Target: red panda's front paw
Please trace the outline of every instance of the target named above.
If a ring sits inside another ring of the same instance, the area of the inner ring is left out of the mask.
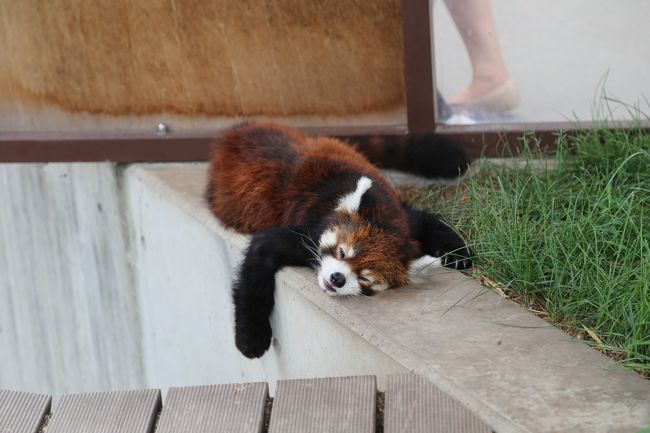
[[[237,323],[235,331],[235,343],[240,352],[245,356],[252,359],[261,357],[270,347],[272,336],[272,330],[268,319],[260,322]]]

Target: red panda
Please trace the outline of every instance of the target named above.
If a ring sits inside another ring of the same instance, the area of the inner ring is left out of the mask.
[[[275,273],[284,266],[311,266],[316,272],[318,285],[329,295],[373,295],[386,289],[405,285],[424,269],[442,265],[464,270],[471,266],[470,251],[454,230],[434,215],[407,207],[398,198],[377,167],[350,146],[333,138],[306,136],[294,129],[270,123],[250,122],[227,129],[216,139],[212,151],[206,195],[212,211],[224,224],[241,232],[253,234],[233,288],[235,315],[235,343],[241,353],[250,358],[261,357],[270,346],[272,334],[269,318],[274,305]],[[374,150],[375,160],[380,159],[379,142],[366,141]]]

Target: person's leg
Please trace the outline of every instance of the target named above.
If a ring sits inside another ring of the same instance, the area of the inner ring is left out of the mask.
[[[459,31],[469,56],[473,71],[472,80],[469,86],[447,101],[450,105],[471,105],[490,95],[495,90],[509,82],[510,76],[503,58],[497,36],[491,8],[491,0],[445,0],[448,9]],[[516,91],[513,86],[511,90]]]

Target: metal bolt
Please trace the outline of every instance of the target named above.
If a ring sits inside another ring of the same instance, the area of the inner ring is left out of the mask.
[[[161,122],[157,124],[157,134],[162,135],[167,135],[170,131],[169,127],[164,123]]]

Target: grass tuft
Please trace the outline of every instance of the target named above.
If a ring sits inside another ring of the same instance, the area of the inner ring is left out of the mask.
[[[583,131],[573,138],[562,135],[557,138],[556,165],[551,167],[532,163],[539,155],[526,150],[524,167],[491,165],[453,189],[436,187],[422,190],[415,199],[416,204],[443,214],[465,234],[476,255],[476,276],[486,280],[548,320],[605,352],[622,363],[650,378],[650,134],[641,130],[610,130]]]

